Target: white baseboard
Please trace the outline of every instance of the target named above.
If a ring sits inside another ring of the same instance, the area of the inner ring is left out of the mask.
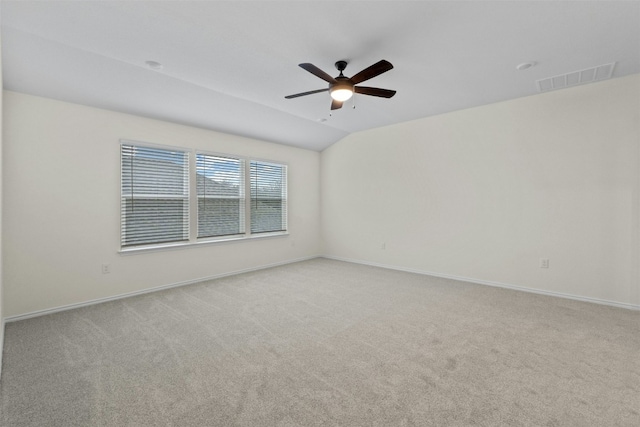
[[[87,301],[36,311],[4,318],[1,323],[2,331],[0,332],[1,336],[6,323],[37,317],[78,308],[154,292],[234,275],[260,270],[322,257],[323,258],[383,268],[400,271],[431,276],[502,288],[587,302],[634,310],[640,310],[640,305],[619,302],[556,292],[542,290],[497,282],[451,275],[372,262],[326,255],[306,257],[270,264],[194,279],[145,289]]]
[[[395,266],[353,259],[324,255],[323,258],[365,265],[406,272],[443,278],[472,283],[526,292],[592,303],[617,307],[632,310],[640,310],[640,305],[619,302],[600,299],[557,292],[536,289],[497,282],[458,276]]]
[[[164,290],[177,287],[184,286],[224,277],[255,271],[318,258],[320,256],[311,256],[291,260],[238,270],[176,283],[164,285],[126,293],[91,300],[78,303],[70,304],[47,309],[39,310],[23,314],[7,317],[3,319],[2,326],[4,332],[4,323],[13,322],[46,315],[78,308],[102,303]]]

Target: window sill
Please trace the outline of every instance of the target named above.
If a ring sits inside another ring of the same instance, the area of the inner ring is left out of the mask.
[[[236,236],[224,238],[214,238],[204,239],[193,242],[185,242],[164,244],[152,245],[141,247],[121,249],[118,251],[120,255],[131,255],[136,254],[181,249],[186,249],[211,245],[264,239],[271,238],[284,237],[289,235],[288,231],[282,232],[263,233],[240,237]]]

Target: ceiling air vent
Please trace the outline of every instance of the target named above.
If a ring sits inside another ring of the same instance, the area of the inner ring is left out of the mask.
[[[573,86],[595,82],[611,78],[615,64],[615,62],[607,64],[572,72],[543,79],[537,80],[536,84],[538,92],[544,92],[561,89]]]

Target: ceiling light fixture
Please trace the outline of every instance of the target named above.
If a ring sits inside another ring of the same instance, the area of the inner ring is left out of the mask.
[[[520,63],[522,64],[517,65],[516,69],[520,71],[522,71],[530,68],[533,67],[536,63],[532,61],[533,62]]]
[[[353,96],[353,87],[347,83],[341,83],[339,82],[331,87],[330,94],[333,99],[337,101],[343,102],[349,99]]]
[[[299,64],[300,67],[329,83],[328,88],[309,91],[286,96],[285,99],[290,99],[313,94],[325,92],[329,92],[332,99],[331,110],[342,108],[344,102],[352,98],[354,93],[385,98],[390,98],[394,96],[397,91],[380,88],[357,86],[360,83],[375,77],[388,71],[393,69],[393,65],[386,60],[382,60],[360,71],[350,78],[343,75],[343,72],[348,64],[345,60],[335,62],[335,66],[340,72],[339,76],[333,78],[321,69],[310,63],[303,63]]]
[[[348,78],[343,75],[343,72],[347,65],[347,61],[341,60],[343,61],[337,61],[335,65],[340,73],[338,77],[336,77],[334,82],[330,84],[330,97],[336,101],[343,102],[349,99],[353,96],[354,90],[354,83]]]
[[[149,60],[144,63],[151,69],[154,70],[161,70],[163,69],[163,65],[160,63],[156,61]]]

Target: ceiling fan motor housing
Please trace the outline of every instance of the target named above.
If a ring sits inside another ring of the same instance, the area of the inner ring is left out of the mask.
[[[342,60],[335,62],[335,66],[340,72],[341,73],[345,70],[348,63],[347,62],[347,61]]]
[[[354,84],[352,82],[350,78],[343,76],[339,76],[335,78],[336,82],[329,85],[330,89],[331,90],[335,90],[344,89],[353,90],[353,88]]]

